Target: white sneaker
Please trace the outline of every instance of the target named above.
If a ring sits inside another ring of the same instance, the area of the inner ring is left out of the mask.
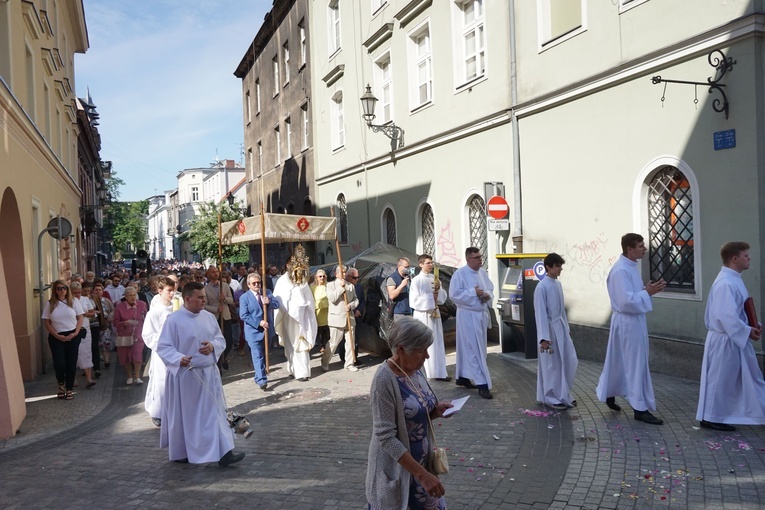
[[[346,367],[345,366],[346,370],[353,372],[358,372],[359,370],[358,368],[352,365]]]
[[[131,385],[133,384],[133,380],[132,378],[128,378],[126,382],[127,385]]]
[[[138,385],[142,385],[144,383],[142,379],[140,378],[135,378],[134,381],[134,383]]]

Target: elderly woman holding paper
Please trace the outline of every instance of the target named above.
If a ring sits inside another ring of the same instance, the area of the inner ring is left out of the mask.
[[[433,342],[432,332],[424,324],[410,317],[404,317],[395,323],[389,334],[389,343],[393,356],[379,367],[374,377],[370,392],[373,420],[373,432],[369,449],[366,482],[366,494],[370,509],[379,510],[402,509],[446,509],[445,490],[436,473],[434,449],[435,441],[432,420],[443,417],[444,413],[453,404],[438,401],[421,370],[428,355],[428,348]]]

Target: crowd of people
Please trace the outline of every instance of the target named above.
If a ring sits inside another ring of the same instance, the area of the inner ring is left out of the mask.
[[[85,388],[93,388],[103,369],[109,369],[113,350],[125,372],[125,385],[141,385],[148,374],[145,409],[160,430],[160,441],[172,461],[198,463],[217,461],[223,467],[242,460],[245,454],[234,452],[221,379],[235,347],[240,356],[251,355],[256,385],[268,392],[267,350],[283,347],[289,375],[301,383],[311,380],[310,353],[320,354],[322,372],[327,372],[336,353],[346,371],[359,370],[354,328],[365,312],[365,294],[356,268],[338,265],[330,282],[324,269],[311,274],[308,260],[300,245],[284,268],[243,265],[218,267],[155,263],[155,269],[131,275],[118,266],[102,280],[92,273],[54,282],[51,297],[43,312],[61,400],[71,400],[80,370]],[[442,417],[451,404],[439,401],[428,381],[448,381],[440,306],[450,298],[457,307],[455,383],[487,399],[493,398],[486,355],[494,288],[477,247],[465,251],[465,265],[453,272],[447,293],[438,276],[438,267],[429,253],[418,257],[419,274],[415,275],[408,258],[399,258],[396,269],[384,281],[390,299],[386,311],[394,322],[387,339],[393,356],[378,368],[370,389],[373,423],[366,487],[369,508],[445,508],[444,489],[435,469],[433,420]],[[751,342],[761,339],[762,327],[744,312],[748,295],[740,274],[749,267],[749,244],[734,241],[721,247],[723,266],[710,291],[705,320],[709,332],[705,346],[697,417],[702,427],[724,431],[736,430],[732,424],[765,424],[765,385]],[[664,280],[642,282],[637,262],[647,253],[642,236],[628,233],[622,239],[622,254],[606,278],[612,313],[606,360],[595,394],[613,411],[622,411],[615,397],[624,397],[633,409],[635,420],[660,426],[649,368],[647,315],[652,309],[652,297],[666,288]],[[565,260],[554,252],[544,258],[546,274],[533,293],[538,345],[537,400],[559,411],[578,405],[572,393],[578,360],[571,336],[559,277]],[[396,482],[396,490],[390,489],[391,475]]]

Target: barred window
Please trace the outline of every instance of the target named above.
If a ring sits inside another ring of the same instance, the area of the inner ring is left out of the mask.
[[[391,208],[386,208],[383,214],[383,218],[385,238],[385,242],[390,245],[397,246],[397,242],[396,221],[395,216]]]
[[[681,171],[672,166],[664,166],[651,179],[648,189],[649,269],[651,280],[664,279],[667,283],[667,288],[682,292],[695,292],[694,261],[693,197],[688,179]]]
[[[486,208],[484,200],[479,195],[472,195],[468,203],[469,232],[470,246],[479,248],[483,258],[483,268],[488,269],[488,253],[487,230]]]
[[[428,254],[435,258],[436,257],[435,250],[435,230],[433,208],[427,203],[422,206],[420,218],[421,222],[422,254]]]
[[[343,245],[348,245],[349,243],[348,219],[347,204],[344,194],[339,194],[337,198],[337,209],[338,213],[337,218],[337,223],[339,243]]]

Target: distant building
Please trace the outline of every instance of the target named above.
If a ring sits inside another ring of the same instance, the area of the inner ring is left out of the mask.
[[[178,173],[178,189],[166,192],[165,197],[151,197],[148,220],[147,251],[153,258],[163,258],[200,262],[200,258],[184,235],[188,231],[190,222],[199,214],[201,204],[207,202],[221,203],[232,191],[239,203],[243,203],[245,197],[243,183],[245,176],[245,169],[237,165],[234,160],[227,159],[216,162],[211,168],[195,168],[185,169]],[[151,250],[156,246],[156,257]],[[163,257],[159,256],[160,252],[167,254]],[[151,203],[157,203],[154,208]]]
[[[278,0],[274,4],[234,73],[242,82],[247,179],[247,203],[253,215],[259,215],[261,204],[266,212],[306,215],[315,215],[314,151],[311,53],[312,43],[308,0]],[[282,266],[291,255],[289,244],[269,245],[267,252],[268,262]],[[259,245],[254,245],[250,253],[253,260],[261,261]],[[313,245],[306,245],[306,252],[313,262],[316,258]]]
[[[40,0],[0,1],[0,168],[0,296],[0,413],[0,440],[15,435],[26,413],[23,380],[31,380],[50,364],[50,353],[41,319],[41,308],[50,296],[47,286],[40,299],[38,278],[41,270],[44,287],[59,278],[67,279],[80,265],[69,235],[57,240],[43,232],[52,218],[60,216],[72,224],[71,234],[76,241],[81,230],[79,209],[83,192],[80,179],[78,106],[74,90],[74,53],[86,53],[89,45],[82,1],[55,2]],[[85,155],[87,168],[94,168],[95,154]]]

